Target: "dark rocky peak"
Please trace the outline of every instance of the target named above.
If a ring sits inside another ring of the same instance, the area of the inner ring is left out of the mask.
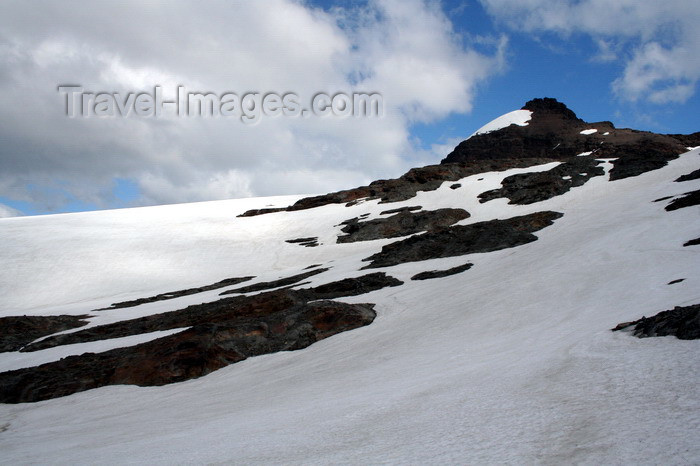
[[[521,108],[524,110],[529,110],[537,114],[551,114],[558,115],[563,118],[569,120],[573,120],[583,122],[583,120],[580,120],[573,111],[568,108],[565,104],[560,102],[553,98],[546,97],[544,98],[536,98],[529,101]]]
[[[653,169],[660,168],[686,150],[686,144],[692,140],[689,136],[679,137],[629,129],[618,129],[609,121],[590,123],[578,118],[566,105],[552,98],[536,98],[526,103],[521,109],[533,112],[530,119],[524,127],[515,124],[486,133],[476,134],[459,144],[441,163],[472,163],[478,160],[518,159],[533,158],[564,161],[579,155],[586,154],[596,158],[616,158],[615,167],[611,173],[611,180],[640,174]]]

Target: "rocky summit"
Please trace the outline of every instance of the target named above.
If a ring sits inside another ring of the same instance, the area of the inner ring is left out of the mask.
[[[485,125],[455,147],[440,163],[412,169],[401,176],[318,196],[235,200],[175,206],[0,220],[1,260],[16,267],[0,271],[4,302],[0,314],[0,452],[21,444],[48,445],[57,434],[71,437],[71,448],[56,452],[59,464],[87,463],[118,437],[120,447],[157,463],[151,452],[165,450],[187,462],[189,452],[198,451],[197,462],[275,463],[281,457],[293,463],[345,463],[341,453],[353,448],[376,463],[663,463],[694,464],[700,461],[694,426],[698,425],[700,390],[700,266],[700,134],[659,134],[616,127],[611,121],[586,122],[555,98],[537,98]]]

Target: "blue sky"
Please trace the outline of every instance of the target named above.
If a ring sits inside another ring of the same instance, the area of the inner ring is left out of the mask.
[[[434,1],[404,0],[298,2],[290,0],[266,2],[212,2],[205,11],[194,1],[170,5],[105,2],[88,11],[80,3],[4,2],[0,7],[0,92],[4,96],[0,116],[0,215],[29,215],[254,196],[323,192],[355,186],[382,177],[398,176],[412,166],[438,162],[455,145],[485,123],[535,97],[556,97],[587,121],[611,120],[618,126],[672,134],[700,131],[698,84],[700,77],[700,6],[687,1],[526,0]],[[293,91],[303,96],[323,91],[376,91],[384,95],[385,117],[372,121],[311,118],[307,120],[269,119],[251,127],[220,120],[112,118],[68,118],[61,114],[62,100],[55,86],[73,82],[95,91],[134,92],[160,85],[169,90],[179,83],[192,89],[213,91]]]

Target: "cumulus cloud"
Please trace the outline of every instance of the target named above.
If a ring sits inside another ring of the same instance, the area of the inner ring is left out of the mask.
[[[124,2],[103,2],[87,8],[80,2],[3,2],[0,6],[0,87],[3,103],[0,109],[0,166],[0,196],[32,203],[42,210],[58,209],[70,199],[108,207],[115,202],[114,179],[132,180],[141,192],[140,202],[149,204],[305,192],[324,192],[363,183],[379,177],[397,175],[426,155],[413,145],[408,131],[412,122],[430,122],[471,108],[475,86],[501,68],[505,42],[496,43],[490,54],[476,51],[455,33],[438,3],[419,0],[380,0],[326,11],[292,0],[271,0],[264,2],[147,2],[132,0]],[[61,84],[78,84],[91,91],[123,92],[149,90],[157,84],[173,95],[178,84],[194,91],[231,92],[296,92],[303,100],[319,92],[380,92],[384,98],[384,116],[378,119],[346,118],[264,118],[255,126],[224,118],[66,118],[63,98],[56,88]]]
[[[21,212],[13,208],[6,205],[0,203],[0,218],[6,218],[20,216],[23,214]]]
[[[684,102],[694,94],[700,74],[700,10],[696,2],[685,0],[668,0],[661,2],[654,0],[569,0],[551,1],[547,0],[480,0],[490,14],[515,29],[528,32],[553,32],[565,37],[575,33],[589,34],[598,45],[599,49],[595,59],[606,60],[619,59],[624,61],[624,71],[611,85],[618,96],[629,101],[646,100],[656,103]]]

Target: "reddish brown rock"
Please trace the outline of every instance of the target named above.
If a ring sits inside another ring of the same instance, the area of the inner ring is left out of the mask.
[[[254,317],[238,317],[223,321],[200,323],[185,331],[128,348],[120,348],[98,354],[88,353],[35,367],[0,373],[0,402],[7,403],[31,402],[54,398],[108,385],[125,384],[144,386],[162,385],[197,378],[252,356],[280,351],[298,350],[337,333],[354,329],[371,323],[376,315],[370,304],[348,304],[329,301],[295,304],[280,311]]]
[[[57,316],[13,316],[0,318],[0,352],[18,351],[24,346],[41,337],[62,331],[86,325],[88,316],[84,315],[73,316],[71,315],[59,315]]]

